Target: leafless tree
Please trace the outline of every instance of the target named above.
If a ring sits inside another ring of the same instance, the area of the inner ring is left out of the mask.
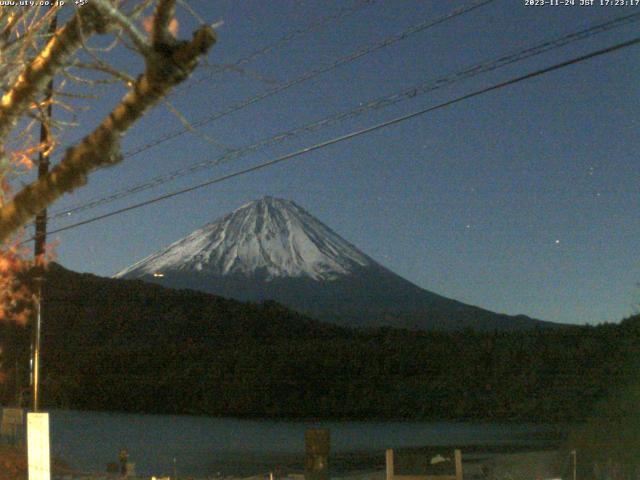
[[[22,257],[16,246],[16,233],[38,213],[64,194],[84,185],[93,170],[122,161],[120,146],[122,137],[152,107],[165,98],[171,89],[186,79],[215,42],[216,36],[212,27],[204,24],[194,31],[191,40],[177,39],[176,0],[90,0],[77,7],[55,4],[49,7],[0,6],[0,87],[3,91],[0,107],[0,290],[11,291],[5,282],[12,282],[12,272],[19,268]],[[59,146],[58,133],[70,125],[62,121],[50,119],[46,112],[52,102],[63,109],[71,107],[66,103],[73,95],[66,86],[70,84],[94,84],[108,81],[122,82],[126,92],[120,101],[116,102],[101,122],[80,140],[66,149],[49,173],[13,191],[14,180],[33,164],[40,152],[49,153]],[[108,62],[108,52],[115,45],[125,46],[139,56],[144,67],[137,75],[113,66]],[[38,133],[43,121],[51,133],[42,140]],[[54,77],[61,79],[50,96],[48,90]],[[6,298],[0,298],[0,319],[6,309]],[[54,31],[49,28],[56,15],[60,22]],[[101,41],[102,48],[96,48],[95,41]],[[94,72],[87,76],[81,73],[87,70]]]

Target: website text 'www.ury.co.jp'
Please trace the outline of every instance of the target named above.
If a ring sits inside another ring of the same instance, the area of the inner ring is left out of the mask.
[[[65,0],[0,0],[0,6],[28,7],[41,6],[64,6],[66,2]]]

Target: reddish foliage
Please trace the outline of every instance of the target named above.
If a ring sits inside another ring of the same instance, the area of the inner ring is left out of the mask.
[[[24,448],[5,445],[0,445],[0,480],[26,480],[28,476],[28,469],[27,454]],[[53,473],[60,475],[71,475],[76,473],[63,462],[53,457],[51,467]]]
[[[27,322],[32,310],[35,281],[35,274],[38,270],[42,271],[53,258],[53,246],[49,246],[46,254],[34,259],[28,259],[29,253],[27,247],[21,247],[17,242],[8,248],[0,251],[0,321],[12,321],[23,325]]]
[[[28,471],[26,452],[23,450],[7,446],[0,447],[0,480],[11,480],[26,479]]]
[[[0,320],[10,320],[21,324],[25,324],[28,318],[32,294],[26,281],[29,272],[33,266],[33,262],[25,259],[25,253],[15,245],[0,253]]]

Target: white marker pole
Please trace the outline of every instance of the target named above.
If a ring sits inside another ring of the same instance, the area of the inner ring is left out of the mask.
[[[29,480],[50,480],[50,454],[49,431],[49,413],[27,413],[27,420],[28,463],[28,468]]]

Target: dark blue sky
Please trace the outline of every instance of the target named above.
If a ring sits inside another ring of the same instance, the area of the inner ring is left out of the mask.
[[[54,236],[61,264],[75,270],[110,275],[249,200],[269,195],[292,199],[379,262],[428,290],[491,310],[571,323],[617,321],[633,313],[640,298],[639,223],[640,47],[636,46],[535,78],[305,156],[277,166]],[[95,174],[86,187],[55,205],[54,212],[173,170],[221,155],[220,144],[236,148],[464,68],[625,14],[640,12],[640,7],[568,6],[524,6],[525,0],[497,0],[487,5],[371,53],[199,128],[200,135],[188,133],[149,149],[118,166]],[[203,67],[188,86],[170,99],[173,105],[194,122],[298,77],[427,20],[440,16],[470,2],[401,0],[372,2],[243,64],[244,73],[229,71],[210,77],[211,70]],[[238,160],[203,170],[136,195],[50,223],[54,228],[202,181],[364,127],[463,95],[472,91],[639,35],[638,22],[526,60],[280,143]],[[361,1],[227,1],[191,0],[192,8],[210,22],[223,20],[219,40],[209,59],[212,64],[229,64],[291,33]],[[148,143],[162,134],[181,128],[177,119],[160,106],[127,137],[125,151]],[[89,127],[102,111],[97,108],[79,117]],[[193,24],[181,13],[181,34],[189,34]],[[123,65],[134,60],[120,53],[115,60]]]

